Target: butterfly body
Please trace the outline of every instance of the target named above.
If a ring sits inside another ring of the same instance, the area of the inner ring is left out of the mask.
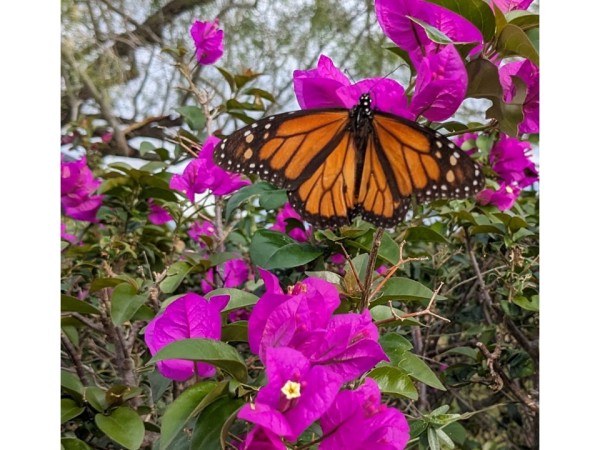
[[[358,104],[351,109],[338,108],[303,110],[271,116],[260,120],[237,131],[222,141],[213,154],[216,164],[229,171],[253,174],[287,191],[290,202],[306,221],[322,227],[337,227],[349,223],[358,215],[377,226],[394,227],[405,217],[413,195],[419,203],[441,198],[463,198],[474,194],[484,187],[484,179],[479,167],[453,143],[433,130],[410,120],[391,114],[372,110],[370,94],[363,94]]]

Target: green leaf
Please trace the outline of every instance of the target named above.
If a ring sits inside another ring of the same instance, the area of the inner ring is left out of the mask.
[[[416,226],[408,229],[405,239],[408,241],[422,241],[429,242],[448,243],[448,239],[436,231],[429,227],[421,226]]]
[[[222,328],[222,332],[221,339],[224,342],[248,342],[248,322],[241,320],[236,321],[236,322],[224,325]]]
[[[521,56],[528,59],[536,65],[539,65],[539,56],[537,50],[528,36],[521,28],[513,24],[507,24],[502,30],[498,38],[497,49],[508,56]]]
[[[230,72],[223,68],[215,66],[229,85],[231,91],[235,91],[236,90],[236,86],[234,77]]]
[[[290,237],[282,233],[275,231],[262,229],[258,231],[253,237],[250,246],[250,255],[253,263],[267,270],[276,269],[284,269],[296,267],[303,265],[314,260],[320,256],[322,252],[319,248],[309,244],[303,243],[299,243]]]
[[[379,327],[396,327],[400,326],[401,327],[422,326],[423,324],[413,318],[397,319],[407,313],[394,307],[390,309],[389,305],[376,305],[370,308],[370,312],[373,319]],[[386,322],[381,325],[382,320]]]
[[[530,13],[525,11],[511,11],[505,16],[509,23],[519,27],[525,31],[535,28],[539,28],[539,15]]]
[[[98,387],[94,386],[84,388],[84,400],[98,412],[102,412],[108,409],[109,405],[106,399],[106,391]]]
[[[84,387],[77,376],[71,373],[61,369],[61,387],[70,393],[75,394],[79,396],[83,396],[84,392]]]
[[[479,353],[479,350],[475,349],[476,348],[469,347],[459,346],[461,347],[457,347],[447,350],[449,351],[444,352],[443,355],[450,354],[458,354],[466,356],[474,360],[475,361],[477,361]]]
[[[400,257],[399,245],[395,242],[387,231],[382,236],[379,250],[377,256],[392,265],[397,264]],[[376,230],[372,228],[369,232],[362,234],[354,239],[346,241],[348,245],[370,252],[372,248],[374,235]]]
[[[499,35],[507,24],[507,20],[504,14],[498,7],[495,3],[492,2],[492,5],[494,13],[496,24],[496,36],[500,36]]]
[[[134,287],[127,283],[123,283],[114,288],[111,300],[111,318],[113,323],[118,326],[130,320],[137,311],[147,300],[147,296],[143,295],[136,295],[137,290]]]
[[[523,296],[518,296],[513,299],[513,302],[523,309],[535,312],[539,312],[539,295],[534,295],[529,299]]]
[[[78,439],[74,438],[64,438],[62,439],[61,440],[61,445],[62,449],[67,450],[91,450],[91,447],[90,447],[84,442]]]
[[[121,406],[113,411],[109,415],[97,414],[95,417],[95,422],[99,429],[105,433],[110,439],[130,450],[139,449],[143,440],[145,431],[143,421],[135,411],[130,408]]]
[[[230,297],[227,305],[222,312],[224,313],[232,311],[237,309],[255,305],[259,298],[255,295],[239,289],[229,288],[220,288],[212,291],[205,295],[206,298],[211,298],[217,295],[227,295]]]
[[[389,356],[393,352],[400,350],[403,351],[410,350],[414,347],[411,342],[403,336],[397,333],[387,333],[379,339],[379,342],[385,352]]]
[[[203,129],[206,122],[206,118],[204,112],[199,108],[195,106],[183,106],[175,109],[185,120],[189,127],[193,130],[199,131]]]
[[[442,405],[429,413],[428,416],[432,416],[431,417],[440,415],[445,414],[449,411],[450,407],[449,405]]]
[[[182,261],[178,261],[171,265],[167,270],[166,278],[159,284],[161,291],[165,293],[173,293],[181,283],[187,274],[191,271],[192,267],[187,263]]]
[[[444,7],[460,15],[475,25],[482,34],[485,42],[491,41],[494,37],[496,25],[493,11],[485,1],[481,0],[430,0],[430,2]]]
[[[76,312],[84,314],[100,314],[100,311],[98,309],[82,300],[80,300],[74,297],[62,294],[61,297],[61,312]]]
[[[73,399],[67,398],[62,398],[61,401],[61,424],[62,424],[80,415],[85,409],[85,408],[77,404]]]
[[[288,197],[287,192],[283,189],[278,189],[267,192],[262,193],[259,197],[259,205],[266,210],[275,210],[280,208],[288,201]]]
[[[417,24],[423,28],[428,38],[437,43],[442,44],[451,44],[455,43],[451,39],[438,29],[421,20],[411,16],[406,15],[406,17]]]
[[[103,278],[98,278],[93,280],[90,286],[90,292],[92,293],[104,288],[111,288],[116,286],[124,282],[128,282],[138,290],[139,287],[133,278],[123,274],[117,277]]]
[[[262,194],[279,191],[279,189],[265,182],[261,181],[250,185],[244,186],[231,196],[227,202],[225,213],[226,221],[230,218],[231,214],[245,202],[253,198]]]
[[[441,447],[438,436],[435,430],[435,429],[431,427],[427,429],[427,435],[429,447],[430,450],[441,450]]]
[[[341,286],[343,278],[342,276],[336,273],[329,271],[306,271],[305,274],[309,277],[313,277],[321,279],[326,281],[337,286]]]
[[[437,434],[440,441],[445,447],[451,449],[449,450],[453,450],[456,446],[450,437],[441,428],[437,428],[436,427],[435,432]]]
[[[176,341],[163,347],[147,364],[155,363],[159,361],[171,359],[182,359],[206,362],[222,369],[231,375],[240,382],[246,382],[248,376],[245,362],[237,351],[231,346],[221,342],[210,339],[202,339],[196,338]]]
[[[446,389],[433,371],[429,368],[425,362],[416,355],[410,352],[406,351],[401,357],[397,364],[397,366],[414,378],[434,388],[445,391]]]
[[[272,102],[275,103],[276,101],[275,97],[269,92],[262,89],[256,88],[252,88],[245,90],[243,93],[247,95],[253,95],[260,98],[263,98]]]
[[[443,430],[452,441],[457,443],[460,445],[464,445],[467,437],[467,432],[465,428],[458,422],[454,422],[444,426]]]
[[[264,111],[265,108],[264,104],[260,103],[241,102],[235,99],[231,99],[226,101],[226,107],[227,111],[237,110],[248,111]]]
[[[376,299],[376,304],[380,304],[389,300],[402,301],[415,301],[430,300],[433,294],[433,291],[422,284],[409,278],[401,277],[390,277],[381,290],[381,296]],[[435,300],[446,300],[447,298],[438,294]]]
[[[165,450],[168,446],[188,422],[188,421],[194,417],[196,408],[202,399],[206,397],[208,393],[217,387],[217,383],[213,381],[206,381],[194,385],[188,388],[182,393],[170,404],[167,407],[162,418],[160,445],[161,450]]]
[[[234,399],[227,397],[222,397],[204,409],[198,417],[192,436],[192,440],[190,448],[194,449],[211,450],[219,450],[226,448],[222,440],[222,436],[226,434],[228,426],[231,422],[231,417],[235,418],[238,410],[243,406],[244,402],[242,399]]]
[[[414,400],[418,400],[418,393],[412,381],[407,373],[398,368],[384,365],[384,366],[377,367],[369,372],[367,376],[376,380],[379,387],[383,393],[402,396]]]

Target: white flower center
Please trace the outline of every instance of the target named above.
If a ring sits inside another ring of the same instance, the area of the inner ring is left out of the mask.
[[[288,380],[282,388],[281,391],[285,396],[288,400],[293,400],[291,399],[299,398],[301,394],[300,391],[300,383],[294,382],[290,380]]]

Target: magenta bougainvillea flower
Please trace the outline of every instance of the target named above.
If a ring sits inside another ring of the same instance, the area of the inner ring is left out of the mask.
[[[208,221],[207,220],[194,222],[190,227],[188,233],[191,238],[196,242],[197,242],[202,249],[206,248],[207,246],[206,242],[202,238],[202,236],[209,237],[215,236],[216,230],[214,224]]]
[[[196,20],[190,29],[190,33],[193,39],[196,50],[196,58],[199,64],[207,65],[215,63],[223,54],[223,38],[224,34],[222,30],[218,29],[219,19],[204,22]]]
[[[274,435],[283,437],[290,440],[296,440],[301,434],[305,430],[327,410],[334,400],[343,382],[341,378],[333,372],[321,366],[312,366],[307,358],[300,352],[290,348],[282,347],[280,348],[270,348],[267,352],[265,362],[267,384],[259,390],[255,403],[244,405],[238,413],[238,417],[270,430]]]
[[[410,104],[410,110],[417,116],[422,115],[429,120],[436,121],[442,121],[453,115],[459,107],[466,95],[468,80],[467,72],[461,57],[453,45],[447,45],[440,52],[424,56],[419,66],[416,79],[415,92]]]
[[[305,226],[302,218],[292,207],[288,201],[283,207],[277,215],[275,223],[271,228],[273,230],[288,234],[292,238],[300,242],[304,242],[308,240],[312,232],[312,227],[307,225]],[[294,219],[303,225],[299,225],[293,221],[288,222],[288,219]],[[293,224],[289,230],[289,232],[287,227]]]
[[[343,107],[351,108],[357,104],[361,93],[370,92],[373,101],[372,106],[378,110],[388,112],[411,119],[415,118],[407,107],[407,102],[403,87],[394,80],[387,78],[374,78],[366,79],[354,84],[339,70],[327,56],[321,54],[316,69],[294,71],[294,89],[299,103],[302,109]]]
[[[61,223],[61,239],[65,240],[73,244],[76,244],[79,240],[76,236],[71,234],[67,232],[65,223]]]
[[[423,59],[419,67],[414,96],[409,107],[402,85],[393,80],[386,78],[371,78],[352,84],[339,69],[335,67],[328,57],[321,55],[316,69],[305,71],[295,70],[294,75],[294,87],[300,106],[305,109],[310,108],[342,107],[350,108],[356,105],[361,94],[367,92],[371,94],[374,109],[395,114],[413,120],[420,114],[431,120],[443,120],[454,114],[464,98],[468,81],[466,71],[461,58],[453,46],[447,46],[438,53],[430,55]]]
[[[346,258],[344,254],[342,253],[336,253],[332,255],[331,254],[330,261],[331,263],[337,265],[344,265],[346,261]]]
[[[349,381],[371,369],[379,362],[388,359],[378,341],[378,330],[367,310],[360,314],[352,313],[332,315],[340,303],[339,294],[334,285],[317,278],[308,278],[294,286],[289,294],[269,290],[259,299],[250,317],[248,326],[250,348],[264,360],[268,349],[276,347],[289,347],[300,351],[310,360],[311,364],[322,365],[336,373],[345,381]],[[260,272],[267,286],[272,274],[262,270]]]
[[[522,191],[518,186],[513,185],[503,182],[497,190],[487,188],[480,192],[476,198],[479,203],[483,205],[491,204],[496,206],[499,210],[504,211],[509,209],[513,206]]]
[[[516,92],[516,88],[512,77],[515,76],[521,79],[525,84],[527,88],[526,97],[523,106],[523,120],[519,126],[519,133],[539,133],[539,68],[529,60],[522,60],[508,63],[499,68],[499,74],[500,81],[504,91],[504,100],[508,102],[512,101]]]
[[[87,165],[87,160],[85,156],[79,160],[71,162],[65,162],[61,158],[61,203],[63,212],[65,215],[77,220],[92,222],[98,222],[96,215],[102,203],[103,195],[91,195],[100,186],[101,181],[95,178],[92,172]]]
[[[492,169],[496,172],[501,180],[512,186],[515,185],[521,188],[527,187],[538,181],[539,175],[534,163],[531,159],[531,143],[510,137],[502,134],[499,139],[491,149],[489,158]]]
[[[376,382],[370,378],[366,378],[364,385],[353,391],[344,390],[340,392],[331,406],[320,420],[324,438],[319,446],[319,450],[361,450],[365,449],[376,450],[400,450],[404,449],[409,439],[409,425],[404,415],[397,408],[390,408],[381,403],[381,394]]]
[[[206,140],[198,157],[190,162],[186,167],[181,175],[176,174],[171,178],[170,185],[171,188],[185,193],[190,201],[194,203],[195,194],[200,194],[210,190],[215,195],[226,195],[233,192],[250,183],[248,180],[244,180],[237,174],[233,174],[225,171],[214,164],[212,157],[215,148],[221,140],[213,136],[209,136]]]
[[[155,317],[148,325],[145,332],[145,341],[152,355],[156,354],[160,349],[174,341],[191,338],[206,338],[219,340],[221,336],[221,318],[220,313],[225,307],[229,300],[229,295],[221,295],[215,296],[210,299],[206,299],[195,293],[188,293],[174,301],[166,307],[163,313]],[[158,371],[164,376],[176,381],[184,381],[195,375],[203,377],[212,377],[216,371],[212,365],[205,363],[186,360],[166,360],[157,362]]]
[[[148,220],[152,223],[156,225],[161,225],[173,220],[173,219],[168,211],[159,205],[155,203],[154,199],[149,198],[148,202],[149,208]]]
[[[255,426],[247,435],[242,445],[241,450],[286,450],[286,446],[282,441],[280,437],[266,428],[261,426]]]
[[[526,10],[534,0],[493,0],[493,3],[504,13],[506,13],[515,10]]]
[[[223,287],[230,288],[234,288],[239,287],[249,280],[249,265],[242,259],[231,259],[220,265],[219,266],[210,268],[204,276],[201,282],[201,288],[204,294],[214,290],[215,270],[218,271],[219,278],[223,280]]]
[[[429,55],[437,53],[445,46],[435,42],[428,37],[423,27],[410,18],[424,22],[440,31],[453,42],[470,42],[483,43],[483,36],[476,26],[463,17],[441,6],[421,0],[375,0],[375,9],[379,23],[386,35],[399,47],[408,52],[411,59],[416,67],[420,64],[423,58]],[[472,52],[479,51],[477,47]]]

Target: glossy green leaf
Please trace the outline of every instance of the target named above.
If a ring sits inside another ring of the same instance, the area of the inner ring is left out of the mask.
[[[231,90],[232,91],[236,91],[237,87],[236,86],[234,77],[230,72],[223,68],[216,66],[215,66],[220,73],[227,82]]]
[[[182,261],[178,261],[173,264],[167,269],[167,273],[166,277],[159,285],[162,292],[167,293],[173,293],[181,283],[187,274],[191,271],[192,267],[187,263]]]
[[[451,44],[455,43],[451,39],[438,29],[427,23],[417,18],[409,16],[405,17],[409,19],[418,25],[422,27],[426,34],[428,38],[437,43],[442,44]]]
[[[246,321],[240,320],[233,323],[227,324],[222,327],[222,331],[221,340],[224,342],[248,342],[248,322]]]
[[[513,299],[513,302],[523,309],[535,312],[539,312],[539,295],[534,295],[529,299],[524,296],[518,296]]]
[[[205,381],[189,387],[183,392],[171,403],[167,407],[162,417],[160,444],[160,449],[163,450],[167,448],[182,429],[194,416],[194,411],[202,399],[218,385],[213,381]]]
[[[390,300],[401,301],[413,301],[430,300],[433,294],[432,290],[417,281],[403,277],[391,277],[386,283],[381,290],[381,296],[377,298],[376,302],[379,303]],[[446,297],[437,294],[436,300],[446,300]]]
[[[491,41],[494,36],[496,26],[494,14],[489,5],[484,0],[430,0],[430,2],[444,7],[460,15],[475,25],[482,34],[485,42]]]
[[[391,265],[397,264],[400,258],[400,253],[399,246],[393,239],[387,231],[383,233],[378,253],[378,257],[384,260]],[[372,248],[374,235],[376,230],[373,229],[368,232],[364,233],[352,240],[347,240],[347,245],[361,249],[367,252],[370,252]]]
[[[111,300],[111,316],[112,322],[116,325],[121,325],[130,319],[147,300],[147,295],[136,295],[136,289],[128,283],[123,283],[114,288]]]
[[[427,429],[427,438],[429,446],[429,450],[441,450],[441,446],[438,435],[437,434],[435,430],[435,429],[431,427]]]
[[[225,313],[241,308],[252,306],[256,304],[259,298],[253,294],[239,289],[231,288],[218,288],[204,295],[207,298],[211,298],[217,295],[229,295],[229,300],[222,312]]]
[[[464,445],[467,437],[467,432],[465,428],[458,422],[454,422],[447,425],[443,428],[444,432],[452,439],[452,441],[460,445]]]
[[[254,234],[250,246],[250,255],[253,263],[267,270],[276,269],[283,269],[297,267],[312,261],[320,256],[322,252],[319,248],[309,244],[303,243],[299,243],[290,237],[282,233],[275,231],[263,229]]]
[[[150,364],[169,359],[180,359],[200,361],[206,362],[222,369],[241,382],[246,382],[247,376],[247,371],[245,362],[237,351],[232,347],[222,342],[209,339],[202,339],[196,338],[176,341],[162,348],[147,364]]]
[[[67,398],[62,398],[61,401],[61,424],[62,424],[80,415],[85,409],[85,408],[77,404],[73,399]]]
[[[91,450],[91,447],[90,447],[84,442],[78,439],[74,438],[64,438],[62,439],[61,440],[61,445],[62,449],[67,450]]]
[[[418,393],[409,375],[402,370],[396,367],[383,365],[372,370],[366,375],[369,377],[375,379],[382,393],[402,396],[412,400],[418,400]]]
[[[435,431],[438,437],[440,442],[444,447],[445,448],[452,450],[456,447],[454,443],[450,437],[440,428],[436,428]]]
[[[244,203],[257,196],[269,193],[278,192],[281,190],[265,182],[260,181],[256,183],[245,186],[240,189],[231,196],[227,202],[225,213],[226,221],[230,218],[232,213]]]
[[[249,95],[253,95],[260,98],[263,98],[272,102],[276,102],[276,100],[274,96],[269,92],[262,89],[256,88],[251,88],[244,91],[244,94]]]
[[[97,278],[92,281],[90,288],[90,292],[92,293],[104,288],[112,288],[124,282],[128,282],[137,288],[134,281],[130,277],[124,278],[126,277],[112,277],[110,278]]]
[[[234,399],[227,397],[222,397],[205,408],[198,417],[192,436],[191,448],[195,449],[210,450],[220,450],[226,447],[222,444],[222,436],[227,431],[222,429],[232,422],[230,419],[236,415],[238,410],[243,406],[244,402],[242,399]]]
[[[448,350],[448,351],[444,352],[443,355],[450,354],[458,354],[466,356],[476,361],[478,358],[479,353],[480,353],[478,349],[472,347],[468,347],[460,346]]]
[[[262,193],[259,197],[259,204],[263,209],[268,210],[276,210],[284,206],[288,199],[287,191],[280,189]]]
[[[82,397],[84,392],[84,387],[83,385],[77,376],[65,370],[61,370],[61,387],[67,391],[67,392],[76,394]]]
[[[403,336],[397,333],[387,333],[379,339],[379,342],[385,352],[389,357],[391,353],[394,353],[400,350],[401,351],[411,350],[413,346],[411,342]]]
[[[539,15],[530,13],[525,11],[510,11],[506,16],[508,23],[512,24],[519,27],[525,31],[535,28],[539,28]]]
[[[196,130],[198,131],[203,129],[206,122],[206,117],[203,111],[199,107],[193,106],[183,106],[175,109],[185,120],[188,125],[192,130]]]
[[[416,226],[408,229],[405,239],[408,241],[422,241],[429,242],[448,243],[448,239],[436,231],[429,227],[421,226]]]
[[[106,399],[106,391],[96,386],[92,386],[84,388],[84,400],[90,405],[98,412],[102,412],[108,409],[109,405]]]
[[[406,351],[400,358],[397,364],[397,366],[414,378],[434,388],[445,391],[446,389],[435,374],[424,361],[414,354],[408,351]]]
[[[389,305],[385,304],[370,306],[370,312],[373,319],[379,327],[399,327],[397,326],[404,327],[421,326],[424,324],[413,318],[407,318],[400,320],[399,318],[405,315],[405,312],[394,307],[390,309]],[[384,321],[386,323],[379,323]],[[376,301],[371,304],[378,302]]]
[[[265,109],[264,104],[260,103],[242,102],[235,99],[231,99],[226,102],[226,107],[228,111],[236,110],[249,111],[264,111]]]
[[[507,24],[508,23],[506,18],[504,14],[496,4],[492,2],[492,6],[496,23],[496,36],[500,36],[499,35]]]
[[[75,312],[85,314],[100,314],[99,310],[90,304],[71,296],[66,295],[62,294],[61,297],[61,312]]]
[[[95,422],[99,429],[107,435],[112,440],[130,450],[135,450],[140,448],[143,440],[145,431],[143,421],[135,411],[130,408],[122,406],[112,411],[109,415],[97,414],[95,417]]]
[[[509,56],[521,56],[528,59],[536,65],[539,65],[539,56],[537,50],[526,33],[519,27],[513,24],[507,24],[502,30],[498,38],[497,46],[498,50]]]
[[[329,271],[306,271],[305,274],[309,277],[313,277],[321,279],[326,281],[339,287],[342,283],[343,277],[336,273]]]

